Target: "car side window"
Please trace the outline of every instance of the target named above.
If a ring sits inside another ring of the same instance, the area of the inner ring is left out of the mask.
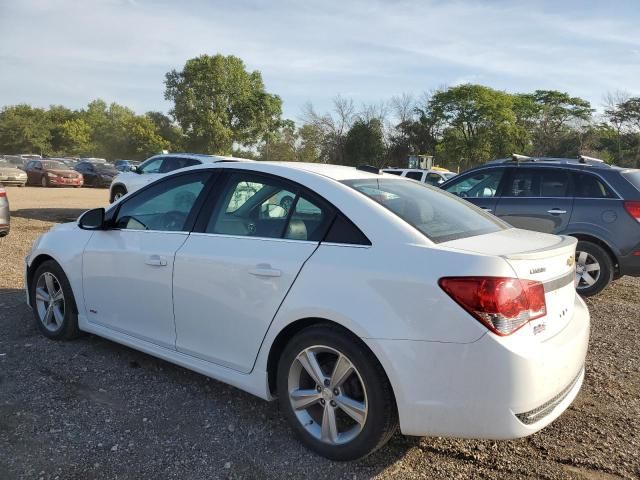
[[[568,193],[568,175],[565,170],[551,169],[515,168],[512,172],[511,176],[505,190],[504,195],[510,197],[565,197]]]
[[[444,181],[443,177],[440,175],[436,173],[428,173],[426,177],[426,183],[436,186],[443,183]]]
[[[210,177],[210,172],[198,172],[191,174],[174,177],[153,186],[140,192],[122,204],[117,213],[114,223],[115,228],[126,230],[182,231],[186,229],[186,223],[198,197],[202,192],[206,183]]]
[[[205,233],[268,238],[284,238],[297,240],[320,241],[330,221],[328,209],[320,206],[318,202],[304,194],[299,194],[300,189],[279,179],[250,173],[233,173],[229,178],[219,198],[218,204],[214,210],[205,229]]]
[[[482,198],[493,197],[497,195],[497,191],[505,171],[503,168],[495,168],[490,170],[477,172],[459,178],[446,187],[446,191],[463,198]]]
[[[417,172],[411,171],[406,173],[405,177],[408,178],[419,181],[423,180],[422,179],[423,172]]]
[[[609,187],[597,177],[593,174],[573,172],[574,196],[578,198],[615,198],[615,196]]]
[[[152,160],[146,163],[140,167],[140,172],[144,174],[160,173],[160,169],[162,165],[164,159],[161,157]]]

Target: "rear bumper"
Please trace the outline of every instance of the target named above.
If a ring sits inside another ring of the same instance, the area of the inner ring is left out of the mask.
[[[569,406],[580,390],[584,375],[584,365],[588,344],[590,323],[588,311],[583,301],[576,295],[574,316],[561,332],[543,342],[519,339],[500,338],[488,333],[474,343],[464,344],[394,340],[365,340],[384,366],[393,386],[399,413],[401,431],[408,435],[452,436],[470,438],[507,439],[522,437],[535,433],[553,421]]]
[[[640,252],[640,245],[638,245],[637,248],[633,249],[632,254],[618,258],[619,269],[621,275],[640,276],[640,255],[633,255],[633,252]]]

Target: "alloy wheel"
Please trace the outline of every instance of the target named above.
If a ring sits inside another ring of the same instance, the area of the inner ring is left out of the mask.
[[[584,251],[578,251],[576,260],[576,286],[578,289],[582,289],[590,287],[596,283],[600,277],[601,269],[600,263],[596,259],[594,256]]]
[[[35,293],[35,300],[38,317],[43,326],[48,330],[54,332],[60,329],[64,321],[65,313],[65,302],[64,293],[60,282],[55,275],[50,272],[44,272],[39,278],[36,284]]]
[[[342,353],[328,346],[317,345],[306,348],[298,354],[289,369],[288,382],[289,401],[298,421],[311,436],[327,444],[336,445],[348,443],[361,433],[366,423],[368,410],[366,390],[361,375],[351,361]]]

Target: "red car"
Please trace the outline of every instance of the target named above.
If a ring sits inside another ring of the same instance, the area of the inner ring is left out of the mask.
[[[28,178],[27,183],[33,185],[40,185],[44,187],[57,186],[64,186],[81,187],[84,182],[82,174],[78,173],[62,162],[53,160],[32,160],[27,163],[25,168]]]

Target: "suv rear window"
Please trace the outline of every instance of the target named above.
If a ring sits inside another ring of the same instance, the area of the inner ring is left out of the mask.
[[[442,191],[426,185],[399,179],[367,179],[363,180],[349,180],[342,182],[372,199],[388,209],[421,232],[434,243],[439,243],[503,230],[509,228],[492,215],[485,213],[468,203]]]
[[[640,191],[640,170],[636,169],[632,170],[628,170],[621,173],[627,181],[628,180],[636,189]]]

